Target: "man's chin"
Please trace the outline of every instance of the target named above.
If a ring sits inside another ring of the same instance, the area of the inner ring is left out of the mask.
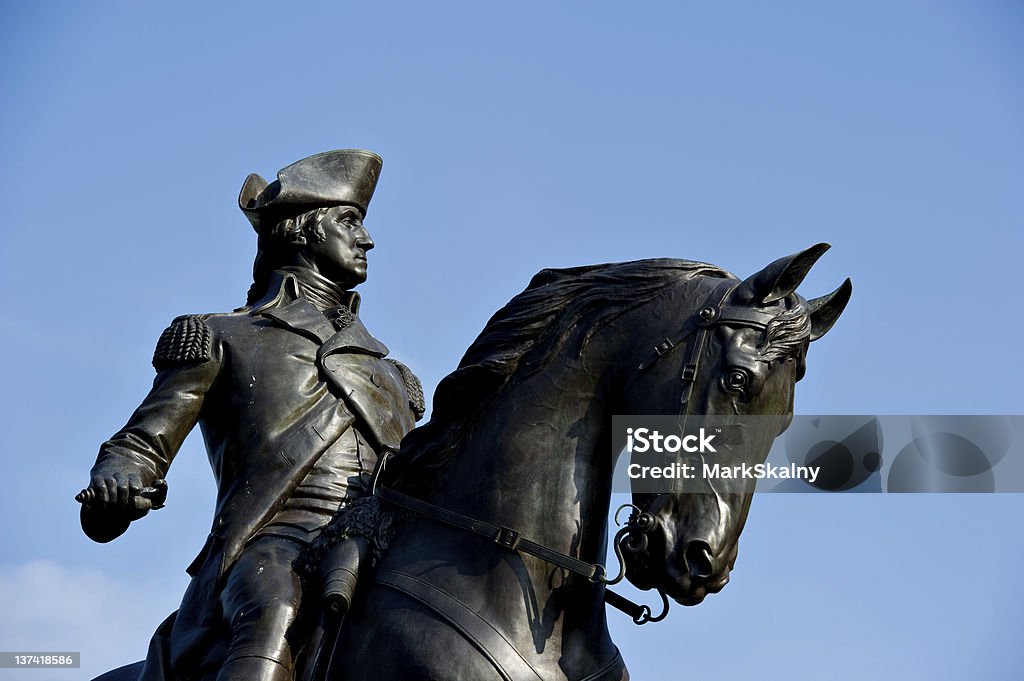
[[[365,270],[361,271],[349,272],[344,275],[333,280],[335,284],[346,290],[350,290],[363,283],[367,280],[367,274]]]

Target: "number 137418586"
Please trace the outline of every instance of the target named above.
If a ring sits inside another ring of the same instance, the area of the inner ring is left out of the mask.
[[[76,652],[0,652],[0,668],[62,667],[67,668],[80,668],[80,653]]]

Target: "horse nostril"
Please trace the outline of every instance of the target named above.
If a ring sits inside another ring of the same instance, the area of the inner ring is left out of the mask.
[[[696,579],[707,579],[714,575],[714,561],[711,549],[707,542],[699,540],[690,541],[684,552],[684,558],[691,578]]]

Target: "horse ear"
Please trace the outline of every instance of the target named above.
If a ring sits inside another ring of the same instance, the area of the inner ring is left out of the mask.
[[[755,303],[763,305],[780,300],[794,292],[814,264],[831,245],[825,243],[820,243],[800,252],[777,260],[746,279],[738,286],[734,295],[734,300],[744,303]]]
[[[842,313],[850,299],[852,292],[852,282],[848,277],[836,290],[827,295],[807,301],[811,323],[810,339],[812,342],[820,338],[828,332]]]

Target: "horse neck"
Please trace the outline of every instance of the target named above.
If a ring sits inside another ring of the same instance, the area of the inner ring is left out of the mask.
[[[607,430],[611,419],[602,396],[601,367],[585,360],[554,358],[546,368],[525,380],[509,384],[495,398],[496,409],[481,418],[451,469],[442,504],[458,512],[521,532],[523,536],[549,548],[590,563],[604,563],[607,545],[607,524],[613,463]],[[523,553],[513,559],[494,547],[503,570],[490,567],[493,593],[504,594],[483,614],[527,649],[531,646],[558,656],[551,663],[574,665],[610,659],[614,652],[607,629],[601,589],[591,581]]]
[[[451,467],[442,500],[454,510],[517,530],[534,541],[592,562],[603,560],[606,540],[605,530],[613,464],[607,432],[611,417],[601,390],[603,367],[589,352],[580,358],[554,357],[544,369],[522,380],[512,379],[493,400],[494,407],[482,416]]]

